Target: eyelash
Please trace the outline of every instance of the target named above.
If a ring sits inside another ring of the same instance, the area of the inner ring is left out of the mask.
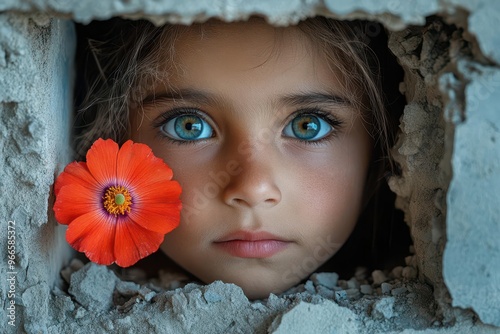
[[[320,108],[305,108],[297,111],[290,115],[284,122],[285,126],[295,118],[301,115],[313,115],[321,118],[329,124],[332,128],[329,134],[317,140],[303,140],[303,139],[287,137],[287,139],[294,140],[307,145],[319,145],[333,138],[341,128],[343,124],[343,122],[329,112],[325,111]],[[157,136],[161,139],[166,140],[170,143],[181,145],[194,145],[204,140],[179,140],[171,138],[161,133],[160,128],[169,121],[179,116],[188,115],[196,115],[206,122],[210,123],[205,115],[196,108],[178,108],[165,112],[158,116],[156,120],[153,123],[153,127],[158,130]]]

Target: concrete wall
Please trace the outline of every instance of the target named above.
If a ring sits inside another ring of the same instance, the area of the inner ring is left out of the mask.
[[[47,320],[48,294],[58,276],[58,272],[71,253],[65,244],[64,237],[51,216],[52,199],[49,192],[54,178],[68,160],[71,150],[69,143],[71,86],[74,39],[71,20],[82,22],[116,16],[148,18],[159,24],[166,21],[187,23],[212,17],[235,20],[258,14],[266,16],[271,23],[285,25],[316,14],[344,19],[361,18],[381,21],[391,32],[389,46],[398,57],[406,75],[402,89],[409,100],[401,124],[401,136],[395,148],[404,176],[390,180],[391,187],[398,195],[397,205],[403,209],[414,239],[419,278],[433,285],[436,298],[445,319],[453,320],[459,310],[451,307],[472,308],[484,323],[500,326],[500,150],[499,125],[500,121],[500,36],[497,31],[500,14],[500,3],[493,0],[422,0],[409,2],[397,0],[376,1],[362,0],[346,2],[323,0],[242,1],[238,0],[211,1],[93,0],[3,0],[0,7],[0,54],[0,157],[1,235],[7,236],[7,221],[16,221],[16,316],[28,333],[43,329]],[[0,284],[2,301],[1,321],[7,318],[9,284]],[[1,251],[0,277],[7,277],[7,252]],[[428,25],[425,19],[437,14],[444,22]],[[0,238],[0,249],[7,249],[7,238]]]
[[[1,150],[0,167],[0,192],[2,199],[0,208],[1,226],[0,238],[1,257],[0,274],[2,281],[0,290],[2,327],[8,328],[6,310],[11,300],[16,300],[16,323],[21,323],[23,318],[29,329],[29,323],[46,320],[49,290],[59,276],[58,272],[71,253],[64,239],[64,230],[58,227],[51,214],[52,199],[51,188],[55,176],[68,161],[70,154],[69,144],[74,48],[74,31],[71,22],[35,15],[1,13],[0,18],[0,143]],[[10,245],[15,247],[16,258],[12,268],[8,263],[7,241],[9,225],[11,232]],[[15,282],[13,290],[6,280],[13,277]],[[8,293],[15,289],[14,296]]]

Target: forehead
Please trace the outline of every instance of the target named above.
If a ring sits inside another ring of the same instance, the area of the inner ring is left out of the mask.
[[[259,19],[253,19],[247,22],[226,23],[217,21],[189,27],[181,33],[174,45],[177,54],[181,52],[181,57],[176,57],[181,61],[191,54],[195,56],[208,56],[215,54],[219,56],[219,62],[223,62],[229,66],[247,62],[255,67],[259,66],[274,56],[284,58],[292,56],[303,56],[306,50],[313,50],[310,40],[296,27],[274,27]]]
[[[180,88],[199,86],[204,89],[208,87],[215,89],[219,86],[235,87],[245,85],[247,90],[261,88],[267,90],[271,88],[275,91],[288,89],[293,86],[295,90],[322,90],[341,95],[339,80],[342,75],[331,70],[325,52],[316,46],[311,39],[297,27],[274,27],[259,19],[252,19],[248,22],[226,23],[217,21],[185,27],[178,33],[169,50],[171,57],[165,57],[163,63],[168,74],[168,84]]]

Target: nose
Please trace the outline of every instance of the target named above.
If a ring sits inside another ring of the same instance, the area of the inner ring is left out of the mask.
[[[231,177],[230,181],[223,191],[223,200],[227,205],[239,208],[272,208],[281,202],[282,195],[280,189],[277,185],[274,173],[277,173],[277,167],[270,159],[266,159],[263,155],[255,156],[251,159],[242,159],[238,160],[240,168],[240,173]]]

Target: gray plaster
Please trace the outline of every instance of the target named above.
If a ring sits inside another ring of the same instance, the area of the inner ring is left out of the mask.
[[[50,195],[54,176],[69,159],[70,100],[72,87],[73,45],[73,26],[67,22],[59,20],[49,21],[48,25],[39,25],[27,15],[2,13],[0,17],[0,143],[1,150],[0,167],[1,172],[0,191],[2,198],[0,213],[2,229],[0,243],[1,249],[7,250],[7,221],[15,221],[16,258],[14,268],[7,268],[7,251],[1,252],[0,276],[7,277],[7,272],[15,272],[16,282],[15,298],[17,306],[16,322],[19,326],[24,320],[25,326],[28,330],[33,323],[42,323],[47,310],[48,292],[57,279],[60,268],[71,254],[64,240],[64,229],[57,226],[49,210],[52,200]],[[6,307],[8,301],[6,284],[2,283],[0,287],[1,304],[0,317],[4,321],[1,327],[7,326]],[[30,307],[38,303],[37,311]]]
[[[500,227],[499,223],[500,211],[500,131],[498,106],[500,105],[500,74],[498,70],[463,62],[459,68],[470,81],[465,90],[466,104],[464,121],[456,125],[455,133],[454,150],[452,159],[453,169],[453,180],[448,191],[447,244],[444,257],[444,277],[453,299],[453,305],[465,308],[473,308],[481,317],[484,322],[500,326],[500,306],[498,302],[500,295]],[[477,149],[478,143],[481,143],[481,149]],[[471,72],[471,67],[476,70]]]

